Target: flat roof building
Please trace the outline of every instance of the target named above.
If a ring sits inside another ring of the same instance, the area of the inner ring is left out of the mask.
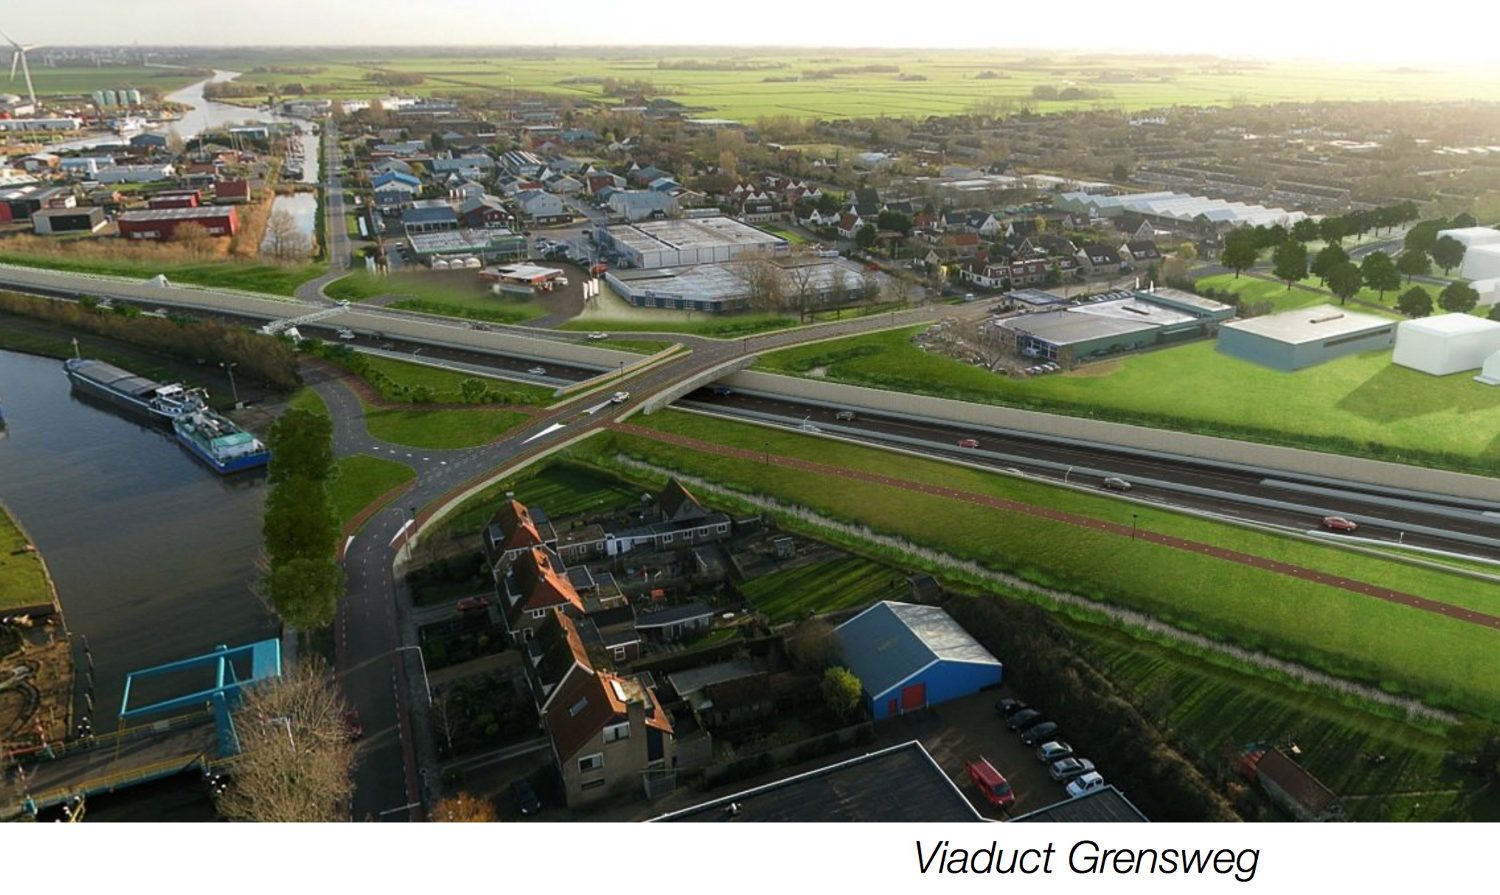
[[[649,221],[633,224],[599,227],[595,235],[602,248],[614,255],[626,266],[649,269],[731,261],[755,252],[784,253],[790,248],[787,240],[723,216],[701,218]]]
[[[96,232],[104,227],[106,222],[103,211],[100,207],[81,207],[75,208],[42,209],[32,213],[31,218],[35,234],[43,235],[77,232]]]
[[[606,280],[617,295],[636,307],[702,311],[715,314],[749,308],[753,290],[750,270],[743,261],[681,267],[611,270],[606,273]],[[856,296],[864,286],[863,274],[855,264],[839,259],[823,259],[801,262],[783,259],[772,262],[781,273],[784,292],[797,291],[790,279],[806,277],[806,287],[819,305],[832,301],[842,292]]]
[[[1461,313],[1451,313],[1432,317],[1403,321],[1396,328],[1394,363],[1434,375],[1447,375],[1481,368],[1488,356],[1500,350],[1500,322]]]
[[[487,263],[524,257],[526,253],[526,241],[524,237],[502,228],[439,231],[408,234],[407,240],[414,255],[423,262],[436,267],[442,262],[456,258],[466,261],[471,258]]]
[[[1062,309],[1038,312],[996,322],[1002,335],[1012,339],[1017,354],[1067,363],[1074,363],[1163,344],[1211,335],[1229,308],[1221,305],[1222,311],[1173,299],[1158,301],[1154,294],[1143,292],[1115,292]]]
[[[1350,311],[1331,305],[1324,304],[1316,306],[1226,323],[1220,327],[1217,347],[1220,352],[1254,363],[1289,372],[1312,366],[1349,354],[1388,349],[1394,344],[1396,320]]]

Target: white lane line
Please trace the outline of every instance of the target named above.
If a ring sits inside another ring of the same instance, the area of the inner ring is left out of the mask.
[[[565,428],[565,425],[560,423],[554,423],[542,431],[522,442],[523,445],[544,437],[554,433]]]

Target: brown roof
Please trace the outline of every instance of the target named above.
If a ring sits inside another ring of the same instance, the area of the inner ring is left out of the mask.
[[[658,499],[661,510],[669,519],[692,518],[706,514],[706,509],[674,476],[665,486]],[[683,510],[689,511],[684,515]]]
[[[215,186],[215,195],[220,198],[249,198],[250,189],[248,180],[220,180]]]
[[[661,707],[654,690],[631,678],[624,678],[604,671],[591,675],[576,675],[558,692],[546,714],[545,725],[558,757],[562,762],[571,759],[592,741],[601,744],[603,727],[628,720],[627,701],[642,700],[645,704],[646,724],[670,735],[673,731],[670,719]]]
[[[1269,780],[1313,815],[1321,814],[1329,805],[1337,800],[1337,795],[1279,749],[1272,749],[1264,754],[1257,765],[1257,774]]]
[[[544,541],[527,507],[514,499],[504,502],[492,517],[491,523],[498,525],[501,529],[503,537],[497,548],[501,552],[542,545]]]
[[[587,672],[592,673],[593,669],[578,629],[573,620],[564,613],[561,608],[556,608],[535,634],[535,638],[541,648],[541,654],[536,664],[538,674],[544,682],[555,685],[565,677],[573,664],[579,665]]]
[[[516,611],[529,611],[546,608],[571,606],[582,614],[584,610],[582,600],[571,583],[559,568],[555,566],[550,552],[540,547],[533,547],[518,557],[512,569],[519,596],[511,608]]]

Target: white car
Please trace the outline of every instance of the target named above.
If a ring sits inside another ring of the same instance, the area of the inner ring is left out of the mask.
[[[588,333],[587,339],[595,341],[605,340],[609,338],[608,333],[600,331]]]
[[[614,393],[611,398],[612,403],[618,404],[622,404],[630,400],[630,392],[621,390]]]
[[[339,339],[347,341],[356,339],[357,337],[355,333],[348,329],[340,329],[337,333]]]
[[[541,376],[546,375],[547,372],[545,368],[540,366],[536,366],[526,370],[530,375]]]
[[[1104,777],[1095,771],[1091,771],[1080,776],[1067,784],[1066,790],[1069,798],[1077,798],[1105,787]]]

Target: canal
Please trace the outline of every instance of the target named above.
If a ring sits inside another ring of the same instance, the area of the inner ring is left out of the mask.
[[[124,676],[130,671],[205,652],[220,643],[235,645],[277,635],[277,624],[251,589],[255,579],[265,487],[263,474],[222,479],[179,446],[169,433],[73,395],[59,361],[0,350],[0,395],[4,395],[8,437],[0,440],[0,496],[27,528],[50,566],[71,634],[86,636],[95,662],[92,724],[96,733],[115,729]]]

